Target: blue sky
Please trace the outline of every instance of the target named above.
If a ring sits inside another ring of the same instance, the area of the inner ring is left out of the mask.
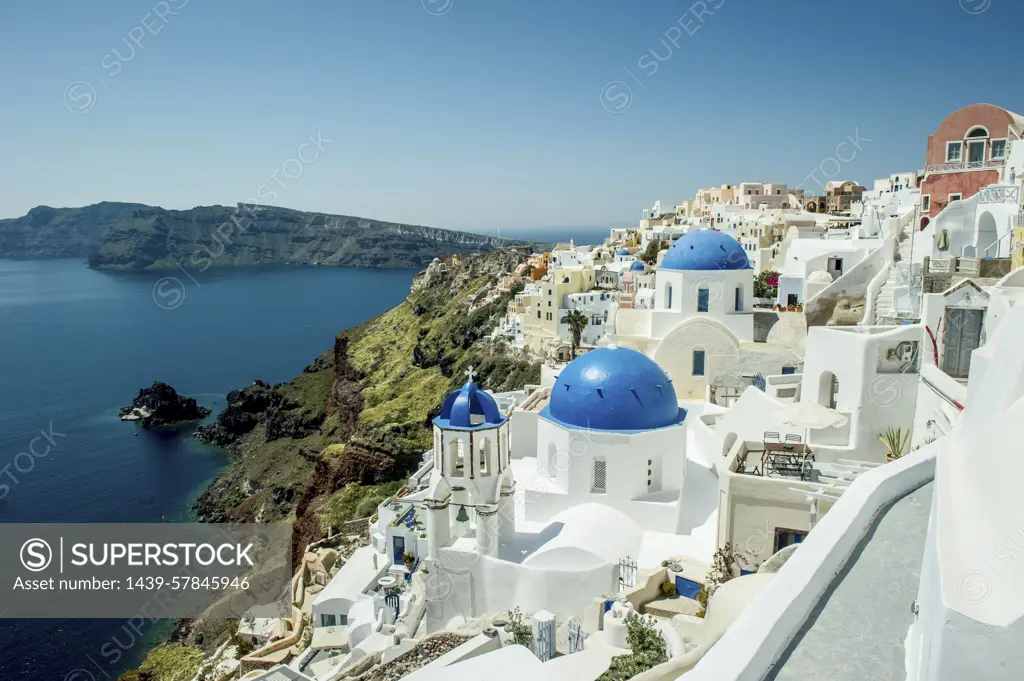
[[[19,216],[35,205],[82,205],[102,200],[136,201],[174,208],[246,200],[271,182],[277,205],[493,233],[495,227],[628,225],[655,199],[690,199],[698,187],[738,181],[779,181],[816,190],[815,168],[861,182],[922,166],[926,140],[947,113],[982,100],[1024,113],[1024,72],[1007,66],[1020,58],[1006,28],[1024,26],[1024,2],[1009,0],[705,0],[706,14],[689,0],[108,0],[5,0],[0,6],[0,59],[6,68],[0,83],[0,217]],[[827,161],[840,142],[859,133],[861,150],[842,149],[842,167]]]

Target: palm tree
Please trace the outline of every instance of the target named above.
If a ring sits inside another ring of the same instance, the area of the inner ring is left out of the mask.
[[[571,310],[561,319],[562,323],[567,324],[571,335],[571,358],[575,359],[577,351],[580,345],[583,330],[588,324],[588,320],[586,316],[578,310]]]

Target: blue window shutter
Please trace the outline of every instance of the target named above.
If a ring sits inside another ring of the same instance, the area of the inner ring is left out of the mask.
[[[698,312],[707,312],[709,308],[709,290],[705,288],[700,288],[698,291]]]
[[[705,376],[705,352],[701,350],[695,350],[693,354],[693,376]]]

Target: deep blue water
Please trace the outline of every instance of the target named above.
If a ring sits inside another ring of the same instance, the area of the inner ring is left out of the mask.
[[[359,324],[399,303],[407,295],[413,270],[280,268],[213,274],[176,275],[177,281],[159,282],[159,275],[93,272],[78,260],[0,262],[0,486],[0,522],[152,522],[188,520],[190,504],[227,464],[225,453],[199,444],[186,433],[136,433],[135,425],[118,420],[118,409],[155,380],[164,381],[217,412],[225,406],[225,393],[260,379],[273,383],[289,380],[331,346],[337,331]],[[0,681],[105,681],[138,664],[148,645],[166,630],[167,622],[145,624],[137,634],[121,620],[0,620]],[[46,439],[36,442],[37,457],[23,455],[33,438],[52,429],[53,447],[45,454]]]

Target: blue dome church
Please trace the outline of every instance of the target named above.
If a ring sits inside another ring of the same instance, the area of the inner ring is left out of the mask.
[[[527,520],[547,521],[556,512],[591,502],[616,508],[651,531],[676,532],[681,518],[681,497],[686,471],[686,410],[680,407],[672,381],[656,362],[634,349],[607,346],[586,353],[564,366],[551,389],[548,404],[540,411],[536,429],[536,475],[544,485],[530,484],[532,502],[526,508]]]
[[[627,333],[619,333],[625,341],[641,348],[663,368],[672,380],[677,396],[683,399],[703,399],[715,371],[735,371],[733,365],[724,370],[728,359],[740,356],[740,344],[754,341],[753,304],[754,271],[742,245],[729,235],[715,230],[701,229],[688,232],[675,241],[663,254],[655,271],[652,309],[632,312],[628,328],[636,330],[631,339]]]

